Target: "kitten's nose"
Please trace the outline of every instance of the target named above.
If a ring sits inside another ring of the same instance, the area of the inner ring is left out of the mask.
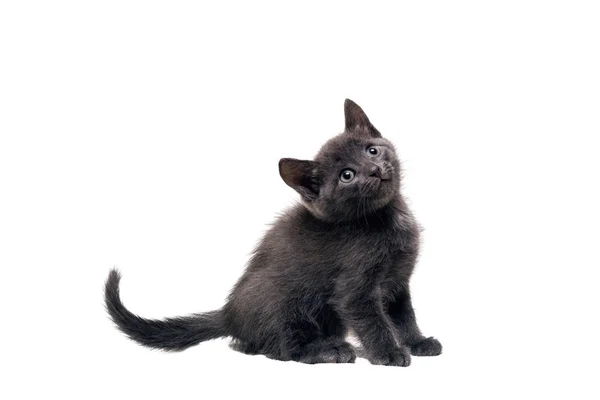
[[[376,177],[382,180],[386,180],[390,179],[389,174],[384,172],[382,168],[380,166],[376,165],[371,168],[369,176],[372,177]]]

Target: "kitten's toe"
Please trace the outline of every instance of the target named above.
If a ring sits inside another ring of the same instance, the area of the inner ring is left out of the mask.
[[[400,347],[402,348],[394,349],[388,353],[377,355],[373,355],[368,358],[370,362],[375,365],[398,366],[405,367],[409,366],[411,362],[411,357],[408,348],[404,347]]]
[[[411,354],[415,356],[436,356],[442,354],[442,346],[440,342],[436,339],[432,337],[429,337],[418,342],[410,346],[411,350]]]
[[[354,363],[356,359],[356,354],[354,349],[349,343],[344,343],[336,346],[329,351],[324,354],[327,360],[326,362],[335,363]]]

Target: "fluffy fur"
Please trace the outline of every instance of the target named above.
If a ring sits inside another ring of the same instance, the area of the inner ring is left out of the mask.
[[[309,363],[340,363],[355,362],[355,349],[345,340],[349,329],[354,331],[362,343],[365,356],[374,364],[409,366],[412,356],[432,356],[441,354],[442,346],[437,339],[424,337],[418,328],[410,296],[409,283],[419,252],[419,227],[400,193],[400,164],[393,146],[371,123],[361,108],[349,99],[345,101],[345,131],[327,142],[312,161],[284,158],[278,164],[283,181],[300,194],[301,203],[288,210],[265,235],[255,251],[243,275],[234,287],[224,307],[217,311],[163,320],[148,320],[134,315],[123,306],[119,296],[119,272],[112,270],[106,283],[105,298],[107,310],[119,329],[134,340],[148,347],[170,350],[181,350],[206,340],[228,336],[233,338],[232,347],[249,354],[263,354],[271,358]]]

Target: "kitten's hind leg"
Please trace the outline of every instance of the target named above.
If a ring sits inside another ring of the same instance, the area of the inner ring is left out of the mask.
[[[234,339],[230,342],[229,346],[234,350],[245,354],[252,355],[260,354],[257,348],[253,345],[245,341],[238,339]]]
[[[294,360],[300,362],[309,364],[326,363],[354,363],[356,358],[356,354],[353,346],[341,338],[320,338],[313,341],[300,348],[292,358]]]

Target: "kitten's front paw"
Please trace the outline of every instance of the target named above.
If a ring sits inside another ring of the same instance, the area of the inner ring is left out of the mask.
[[[348,343],[342,343],[324,352],[322,355],[324,362],[329,363],[354,363],[356,359],[356,354],[353,346]]]
[[[429,337],[418,342],[410,346],[411,350],[411,354],[415,356],[436,356],[442,354],[442,346],[440,342],[436,339],[432,337]]]
[[[404,347],[396,348],[386,353],[369,356],[369,361],[375,365],[398,366],[405,367],[409,366],[411,362],[411,357],[408,348]]]
[[[356,358],[356,354],[353,346],[345,342],[341,342],[324,349],[320,349],[316,352],[309,352],[298,359],[300,362],[309,364],[328,363],[354,363]]]

